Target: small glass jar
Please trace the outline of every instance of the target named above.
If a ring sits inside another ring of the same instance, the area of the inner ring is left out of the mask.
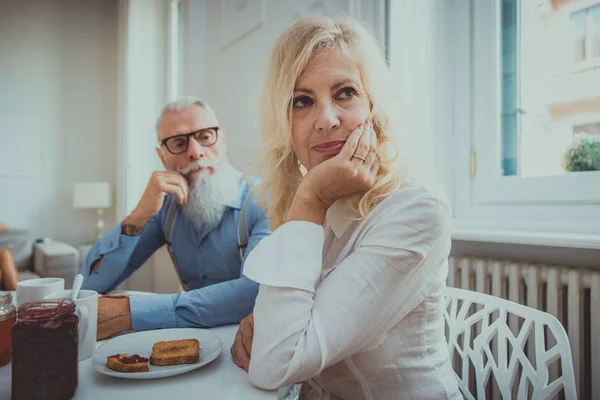
[[[16,319],[16,309],[12,302],[12,296],[10,292],[0,292],[0,367],[1,367],[11,362],[12,356],[12,328]]]
[[[12,374],[12,400],[30,399],[69,399],[73,397],[76,391],[78,383],[78,327],[79,319],[75,312],[75,302],[69,299],[58,299],[25,303],[19,307],[16,322],[12,329],[13,351]]]

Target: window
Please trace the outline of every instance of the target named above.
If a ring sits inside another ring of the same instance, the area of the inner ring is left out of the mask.
[[[563,70],[551,67],[561,64],[564,54],[571,54],[573,47],[570,41],[565,44],[564,51],[548,44],[554,42],[553,38],[568,37],[570,27],[575,39],[575,59],[581,61],[600,54],[595,46],[600,44],[600,36],[594,36],[600,32],[600,4],[573,12],[558,6],[551,16],[540,14],[531,2],[515,0],[503,0],[499,11],[502,98],[501,105],[501,161],[502,176],[513,176],[530,177],[563,175],[568,172],[562,162],[565,152],[573,142],[573,126],[600,117],[600,101],[599,68],[565,74]],[[569,19],[571,24],[562,24],[561,15]]]
[[[574,49],[574,57],[575,61],[581,61],[595,57],[600,57],[600,4],[594,6],[576,11],[571,13],[570,17],[571,23],[571,27]]]
[[[588,63],[590,57],[596,57],[599,34],[600,0],[575,0],[546,3],[552,8],[540,11],[539,2],[524,0],[467,1],[456,5],[454,18],[456,36],[452,38],[455,57],[453,72],[455,84],[455,133],[454,198],[456,227],[492,230],[571,233],[596,235],[600,246],[600,168],[588,168],[579,163],[574,169],[566,164],[568,150],[586,140],[597,140],[600,127],[600,62]],[[574,50],[585,65],[574,69]],[[599,143],[584,147],[599,151]],[[471,21],[470,27],[463,21]]]
[[[600,122],[596,122],[594,123],[575,125],[573,127],[573,135],[580,134],[586,134],[599,137],[600,139]]]

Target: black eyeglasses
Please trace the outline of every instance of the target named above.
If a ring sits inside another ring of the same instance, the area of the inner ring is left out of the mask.
[[[186,152],[188,149],[190,137],[194,137],[202,147],[209,147],[215,144],[218,139],[218,127],[210,127],[186,134],[178,135],[167,138],[160,141],[161,145],[164,145],[171,154],[180,154]]]

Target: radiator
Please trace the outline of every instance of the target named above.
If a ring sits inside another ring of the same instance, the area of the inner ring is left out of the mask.
[[[569,336],[576,380],[578,397],[582,399],[600,399],[600,270],[543,265],[466,257],[450,257],[447,286],[472,290],[503,298],[547,312],[555,316],[564,326]],[[550,382],[557,376],[558,371],[550,369]],[[519,322],[508,320],[509,326]]]

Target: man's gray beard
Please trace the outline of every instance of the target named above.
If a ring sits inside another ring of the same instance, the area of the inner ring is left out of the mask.
[[[236,197],[238,193],[238,182],[235,178],[235,169],[227,162],[223,162],[213,166],[215,172],[211,175],[202,173],[198,173],[193,177],[194,181],[190,183],[190,187],[187,202],[182,205],[182,208],[186,217],[193,222],[196,227],[199,228],[206,224],[210,226],[215,226],[219,224],[227,208],[226,203],[230,201]]]

